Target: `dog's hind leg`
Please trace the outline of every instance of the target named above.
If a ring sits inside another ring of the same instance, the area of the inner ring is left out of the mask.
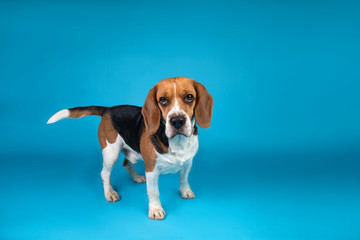
[[[120,197],[118,193],[114,190],[111,184],[111,173],[117,161],[123,145],[123,141],[114,128],[111,121],[109,114],[105,114],[102,119],[99,126],[98,135],[100,144],[102,149],[103,161],[103,167],[101,172],[101,176],[103,183],[105,197],[107,201],[112,202],[119,201]]]
[[[137,183],[144,183],[146,181],[145,177],[138,174],[135,170],[132,162],[125,158],[123,164],[124,167],[127,171],[133,180],[134,181]]]
[[[120,201],[120,197],[118,193],[112,188],[111,181],[111,173],[118,159],[120,153],[120,149],[121,143],[119,143],[119,139],[117,139],[114,144],[109,144],[104,148],[102,152],[103,156],[103,168],[101,172],[101,177],[102,177],[105,196],[106,200],[110,202]]]

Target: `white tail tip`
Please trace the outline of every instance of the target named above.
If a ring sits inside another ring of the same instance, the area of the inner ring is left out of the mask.
[[[63,109],[65,110],[62,110],[54,114],[47,122],[47,124],[51,124],[56,122],[62,119],[67,118],[69,117],[70,113],[71,112],[67,109]]]

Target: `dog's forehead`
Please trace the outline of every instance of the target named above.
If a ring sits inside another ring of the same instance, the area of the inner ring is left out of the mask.
[[[181,94],[184,92],[189,93],[196,94],[194,86],[194,80],[184,77],[177,77],[175,78],[168,78],[161,81],[156,85],[157,87],[157,92],[158,98],[161,94],[161,96],[167,97],[169,98],[173,96],[175,91],[177,95]]]
[[[175,80],[177,91],[177,93],[181,95],[184,94],[191,94],[195,95],[196,93],[194,86],[194,80],[188,78],[182,77]]]
[[[164,97],[169,98],[173,95],[174,89],[174,79],[172,78],[167,78],[169,79],[165,79],[156,84],[157,90],[157,97]]]

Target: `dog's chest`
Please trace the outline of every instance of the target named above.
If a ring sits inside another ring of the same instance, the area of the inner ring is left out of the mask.
[[[156,164],[156,168],[159,172],[163,174],[170,173],[175,173],[179,171],[189,160],[193,159],[196,154],[198,150],[198,139],[197,135],[192,135],[191,137],[187,138],[181,135],[175,137],[169,140],[169,152],[165,154],[161,154],[157,153]]]

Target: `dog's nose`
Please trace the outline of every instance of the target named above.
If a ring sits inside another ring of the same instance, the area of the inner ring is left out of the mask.
[[[177,129],[179,129],[183,126],[185,122],[185,118],[182,116],[174,116],[176,117],[171,117],[170,121],[171,125]]]

